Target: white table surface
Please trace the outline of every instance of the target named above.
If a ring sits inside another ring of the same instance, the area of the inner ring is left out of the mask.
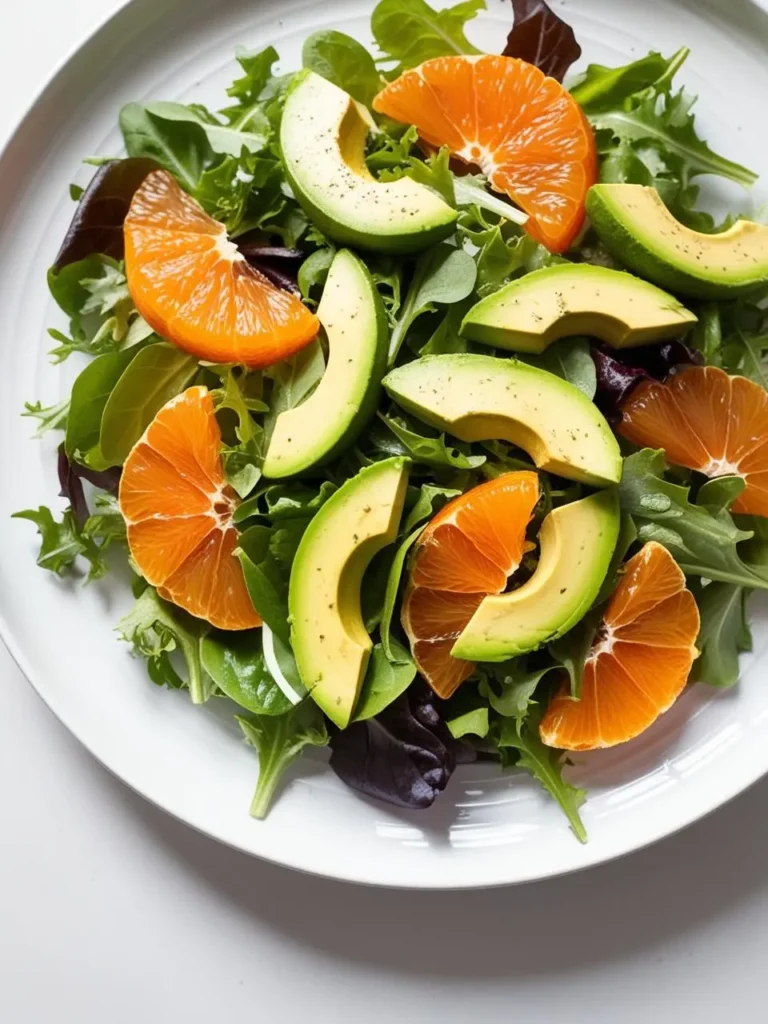
[[[90,757],[42,705],[0,644],[0,1020],[5,1024],[148,1024],[221,1020],[406,1022],[503,1021],[633,1024],[640,1021],[718,1023],[727,1015],[743,1024],[767,1021],[765,974],[768,949],[768,782],[764,782],[686,832],[619,862],[552,882],[482,893],[404,893],[358,888],[301,876],[231,851],[177,823],[125,788]],[[0,141],[5,137],[52,69],[119,0],[4,0],[0,41]]]

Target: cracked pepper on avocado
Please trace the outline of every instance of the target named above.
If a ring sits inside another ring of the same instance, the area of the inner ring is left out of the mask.
[[[280,68],[273,47],[238,56],[241,71],[220,111],[165,101],[127,105],[118,115],[127,157],[103,159],[87,188],[70,187],[76,210],[49,274],[50,292],[69,320],[68,331],[52,330],[54,362],[78,362],[69,397],[52,406],[26,404],[41,432],[61,431],[57,468],[66,508],[20,511],[40,532],[39,566],[96,580],[126,558],[133,573],[133,606],[116,626],[158,685],[183,691],[195,704],[225,700],[260,758],[252,815],[265,816],[285,769],[309,746],[330,746],[330,766],[349,787],[405,808],[427,808],[445,788],[457,765],[481,758],[532,775],[560,805],[577,838],[587,840],[579,810],[587,795],[568,780],[568,754],[629,742],[653,725],[691,682],[733,687],[740,653],[749,649],[748,596],[768,583],[768,228],[735,213],[719,224],[699,206],[699,176],[716,174],[749,188],[757,175],[708,148],[688,94],[674,82],[689,53],[651,53],[626,67],[572,66],[582,54],[572,30],[543,3],[510,2],[510,30],[496,54],[482,54],[468,38],[485,0],[436,11],[423,0],[380,0],[371,17],[372,50],[336,29],[317,32],[304,41],[302,70]]]

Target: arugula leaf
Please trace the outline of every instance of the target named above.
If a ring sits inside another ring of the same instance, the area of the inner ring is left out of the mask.
[[[739,530],[726,510],[713,517],[708,510],[691,504],[688,499],[688,488],[664,480],[664,452],[644,449],[625,459],[623,476],[619,489],[622,510],[630,514],[636,525],[640,542],[656,541],[666,546],[685,573],[748,587],[768,589],[768,574],[765,567],[747,564],[739,555],[738,544],[750,538],[752,533]]]
[[[90,456],[89,463],[97,468],[122,465],[134,444],[138,441],[158,411],[169,401],[184,390],[199,369],[196,359],[166,342],[151,345],[138,352],[119,378],[104,406],[100,427],[98,450]]]
[[[341,32],[332,29],[317,31],[306,38],[302,50],[302,64],[336,85],[365,106],[370,106],[383,84],[372,57],[366,48],[355,39]]]
[[[488,663],[477,671],[480,678],[479,693],[485,698],[496,713],[506,718],[514,718],[518,724],[522,723],[528,715],[535,691],[542,679],[552,671],[561,667],[551,663],[533,668],[529,667],[528,659],[524,657],[493,665]],[[497,693],[491,683],[491,679],[500,686],[501,692]]]
[[[353,721],[357,722],[369,719],[380,713],[407,689],[414,680],[417,670],[409,652],[393,639],[389,653],[384,652],[383,644],[376,644],[373,649],[354,715]]]
[[[635,95],[653,87],[657,90],[669,84],[690,53],[688,47],[682,47],[668,59],[657,52],[651,52],[641,59],[619,67],[608,67],[590,63],[585,73],[571,88],[571,94],[588,115],[619,107]]]
[[[482,465],[486,460],[485,456],[466,455],[458,445],[447,447],[444,434],[434,437],[425,436],[407,428],[400,421],[379,412],[378,416],[397,440],[388,439],[385,435],[376,435],[376,444],[379,449],[391,455],[407,455],[415,461],[437,468],[446,468],[462,470],[475,469]]]
[[[572,630],[548,645],[549,654],[567,670],[570,679],[571,695],[575,700],[580,698],[585,664],[591,651],[598,630],[602,620],[602,608],[593,608]]]
[[[235,413],[237,420],[235,431],[238,444],[224,446],[222,452],[223,464],[228,481],[242,499],[247,497],[260,480],[265,448],[263,428],[256,422],[251,414],[268,411],[268,407],[261,399],[261,377],[257,374],[244,374],[239,377],[231,366],[226,372],[223,388],[213,394],[219,410],[228,409]],[[257,394],[249,394],[249,390],[255,383]]]
[[[104,254],[120,261],[124,254],[123,223],[135,191],[151,171],[157,169],[159,165],[153,160],[131,157],[127,159],[110,161],[102,165],[96,172],[87,188],[79,198],[79,203],[53,265],[54,272],[60,272],[63,267],[80,261],[94,254]]]
[[[272,387],[269,399],[269,412],[266,417],[264,427],[267,441],[271,437],[275,422],[280,413],[295,408],[310,395],[322,378],[325,371],[325,360],[320,342],[316,340],[301,350],[292,357],[269,368],[269,375],[272,381]]]
[[[694,663],[690,680],[704,682],[712,686],[726,688],[733,686],[739,678],[739,652],[752,650],[752,639],[746,613],[746,604],[750,591],[740,586],[721,582],[712,582],[707,585],[695,587],[694,592],[701,617],[701,626],[697,644],[702,654]]]
[[[638,532],[634,521],[630,515],[622,512],[617,543],[608,568],[605,579],[594,603],[594,607],[598,607],[604,604],[612,594],[617,585],[622,566],[629,550],[638,538]]]
[[[120,110],[119,122],[126,149],[130,157],[139,157],[152,159],[174,175],[188,192],[193,192],[202,174],[214,161],[214,152],[202,125],[193,121],[170,120],[153,114],[146,108],[137,103],[129,103]]]
[[[271,135],[271,127],[265,118],[257,125],[254,118],[250,120],[248,129],[231,125],[223,125],[211,115],[204,117],[198,108],[168,101],[156,101],[147,105],[145,109],[148,115],[157,121],[183,124],[200,125],[213,152],[239,158],[244,149],[251,153],[259,153],[266,145]],[[197,175],[198,182],[201,174]]]
[[[571,65],[580,58],[582,51],[576,39],[572,28],[555,14],[544,0],[512,0],[514,15],[514,26],[508,36],[503,55],[524,60],[537,67],[550,77],[561,83]]]
[[[297,204],[288,198],[284,190],[284,174],[279,160],[275,155],[243,151],[237,156],[228,156],[202,174],[193,194],[208,214],[224,223],[230,237],[237,237],[248,231],[260,229],[266,234],[281,234],[291,242],[303,232],[307,221],[302,217],[294,230],[289,221],[298,209]]]
[[[281,715],[291,710],[292,704],[277,685],[266,666],[262,645],[262,629],[254,629],[236,633],[215,631],[202,639],[200,647],[201,662],[204,669],[223,693],[246,710],[256,714]]]
[[[464,33],[465,24],[486,8],[485,0],[466,0],[441,11],[435,11],[423,0],[380,0],[372,13],[371,27],[376,43],[384,55],[399,62],[391,74],[395,77],[404,71],[434,57],[458,54],[477,54],[481,52],[468,41]]]
[[[565,814],[574,833],[583,844],[587,841],[587,834],[579,814],[579,808],[585,800],[586,792],[573,786],[562,778],[561,752],[543,744],[539,737],[538,730],[539,723],[538,716],[531,713],[523,725],[508,718],[502,718],[498,743],[499,748],[514,748],[519,755],[515,765],[530,772],[557,802]]]
[[[389,352],[389,366],[393,365],[406,334],[417,318],[424,313],[435,311],[435,304],[451,304],[461,301],[473,292],[477,276],[477,269],[473,260],[468,254],[445,243],[440,243],[420,256],[416,263],[412,280],[391,336]]]
[[[66,397],[63,401],[44,407],[39,400],[33,403],[25,402],[24,410],[21,414],[22,416],[37,419],[38,425],[34,437],[39,438],[49,430],[66,430],[70,407],[70,399]]]
[[[455,739],[460,739],[469,735],[474,735],[484,739],[488,734],[490,727],[488,708],[477,708],[446,722],[448,728]]]
[[[13,513],[13,518],[25,519],[35,523],[40,537],[40,549],[37,559],[37,565],[62,577],[73,571],[77,558],[81,557],[91,564],[86,580],[90,581],[102,577],[107,571],[107,566],[103,558],[103,549],[92,536],[78,526],[73,509],[68,507],[64,512],[61,520],[57,521],[48,507],[42,505],[37,509],[29,509]]]
[[[257,750],[259,757],[259,773],[258,782],[250,810],[252,816],[260,819],[265,817],[284,772],[299,756],[306,746],[324,746],[330,741],[322,714],[312,701],[304,701],[285,714],[274,716],[268,715],[236,716],[247,742]]]
[[[400,544],[397,549],[390,567],[386,583],[384,599],[379,626],[383,652],[390,662],[396,660],[394,648],[395,642],[391,635],[392,620],[396,604],[405,563],[408,553],[422,532],[423,526],[410,533]]]
[[[595,397],[597,386],[597,374],[588,338],[564,338],[550,345],[539,355],[524,354],[519,357],[525,362],[545,370],[571,383],[591,400]]]
[[[279,59],[278,53],[271,45],[262,50],[251,53],[241,53],[237,55],[237,60],[244,74],[227,89],[227,94],[237,102],[220,112],[231,126],[239,130],[247,129],[254,120],[260,124],[264,118],[275,127],[275,115],[280,108],[282,98],[292,76],[290,75],[275,77],[273,73],[273,66]]]
[[[707,509],[712,515],[716,516],[723,511],[729,511],[732,505],[745,489],[747,481],[742,477],[736,476],[714,478],[708,481],[702,485],[697,494],[696,504]]]
[[[147,587],[138,598],[132,610],[120,620],[116,628],[122,639],[133,645],[135,653],[147,659],[149,676],[154,683],[176,689],[187,688],[193,703],[202,704],[212,695],[214,684],[203,667],[200,652],[202,640],[209,628],[208,624],[187,614],[160,599],[153,587]],[[185,663],[186,677],[180,676],[172,662],[171,653],[179,651]]]
[[[428,483],[420,485],[417,499],[407,516],[402,529],[404,533],[408,533],[417,525],[425,520],[431,519],[450,500],[458,496],[462,493],[459,489],[441,487]]]

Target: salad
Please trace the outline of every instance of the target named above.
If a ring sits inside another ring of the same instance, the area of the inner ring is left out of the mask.
[[[134,605],[116,626],[157,684],[182,691],[196,704],[227,700],[260,764],[252,815],[266,815],[286,769],[310,746],[329,746],[331,769],[354,790],[404,808],[427,808],[445,789],[457,765],[481,759],[530,773],[560,805],[576,837],[587,840],[579,809],[587,794],[567,781],[568,754],[629,742],[653,725],[692,681],[730,688],[751,640],[746,608],[751,592],[768,587],[768,227],[734,214],[721,224],[698,206],[700,175],[717,175],[748,187],[757,175],[708,148],[677,74],[689,53],[650,54],[624,67],[570,71],[582,52],[573,32],[542,0],[514,0],[500,54],[480,53],[465,33],[484,0],[435,11],[423,0],[380,0],[371,17],[374,52],[338,30],[316,31],[303,44],[303,69],[279,73],[273,47],[239,56],[240,72],[221,111],[172,102],[130,103],[118,114],[127,157],[88,158],[97,168],[87,188],[70,187],[76,210],[47,278],[51,294],[70,321],[67,332],[52,328],[52,360],[78,363],[70,394],[56,406],[26,405],[42,432],[61,431],[57,469],[66,508],[20,511],[39,530],[41,567],[96,580],[129,561]]]

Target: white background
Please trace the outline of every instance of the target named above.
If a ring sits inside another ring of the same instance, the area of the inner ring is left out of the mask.
[[[358,888],[297,875],[250,859],[189,830],[145,803],[94,762],[49,714],[0,647],[0,1020],[5,1024],[122,1024],[232,1020],[404,1022],[501,1021],[552,1022],[565,1017],[573,1024],[633,1024],[642,1020],[720,1022],[727,1013],[745,1024],[767,1020],[764,980],[768,950],[768,781],[684,833],[627,859],[581,874],[521,888],[475,893],[401,893]],[[4,137],[58,62],[118,0],[5,0],[0,45],[0,140]]]

